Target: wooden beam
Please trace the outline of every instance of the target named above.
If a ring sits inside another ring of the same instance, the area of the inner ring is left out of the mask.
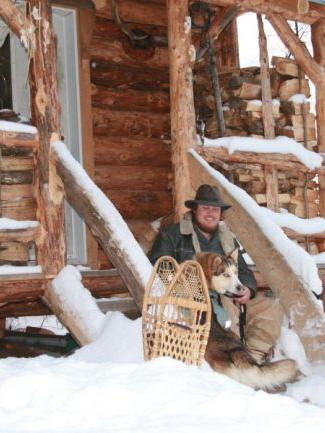
[[[0,5],[0,16],[4,21],[13,33],[17,35],[20,40],[23,34],[25,38],[28,37],[28,30],[33,28],[31,21],[29,20],[11,0],[1,0]]]
[[[174,198],[175,220],[178,220],[183,214],[185,209],[184,205],[184,201],[193,195],[190,186],[190,175],[186,156],[187,150],[195,145],[196,135],[196,125],[194,105],[192,65],[195,59],[195,51],[191,45],[191,27],[188,17],[188,0],[168,0],[167,4],[168,20],[168,34],[170,66],[170,93],[171,115],[172,153],[172,158],[174,177]]]
[[[37,164],[39,172],[39,182],[37,199],[40,222],[43,228],[44,234],[38,245],[38,261],[46,274],[56,275],[65,264],[66,258],[66,252],[64,222],[63,193],[61,184],[52,161],[50,147],[51,143],[61,138],[60,129],[60,108],[58,100],[56,43],[52,25],[52,15],[49,0],[27,0],[28,15],[33,23],[35,30],[35,45],[29,54],[30,58],[29,81],[31,92],[31,105],[32,119],[38,130],[40,143]]]
[[[146,283],[142,280],[146,277],[136,269],[128,251],[124,251],[121,247],[119,240],[115,238],[112,225],[107,216],[103,217],[99,210],[94,204],[88,191],[86,191],[80,179],[76,177],[72,168],[61,156],[59,151],[54,146],[53,150],[56,160],[56,167],[65,187],[66,197],[69,202],[84,220],[109,259],[118,271],[140,309],[142,308],[142,304],[144,293],[144,287]],[[144,253],[142,259],[144,268],[150,271],[151,265]],[[105,198],[104,194],[96,189],[97,194],[103,194],[101,201]],[[138,255],[142,252],[139,245]],[[125,230],[127,235],[128,229],[125,224]],[[136,242],[134,238],[134,247],[136,246]],[[90,185],[92,181],[88,178]],[[145,267],[147,261],[148,268]],[[97,186],[92,185],[95,189]],[[132,237],[131,231],[130,236]]]
[[[305,173],[307,172],[314,173],[325,174],[325,167],[323,166],[315,170],[311,170],[300,162],[298,160],[294,155],[288,154],[266,153],[265,154],[249,152],[236,151],[230,155],[226,149],[211,147],[198,147],[197,152],[206,159],[209,163],[213,164],[215,160],[220,160],[235,163],[256,164],[272,166],[285,171],[296,171]]]
[[[223,9],[220,13],[216,15],[211,23],[210,27],[208,31],[207,36],[213,41],[217,39],[222,31],[226,28],[228,24],[239,16],[242,12],[239,6],[230,6]]]
[[[284,17],[279,14],[271,14],[266,16],[276,31],[278,35],[284,44],[289,50],[293,55],[295,59],[301,68],[312,81],[315,85],[320,82],[321,78],[324,74],[322,69],[309,52],[306,46],[298,37],[291,28]]]
[[[218,187],[223,200],[231,205],[231,208],[224,213],[223,218],[231,230],[236,236],[249,254],[280,302],[293,327],[299,336],[304,346],[308,360],[324,360],[325,352],[325,322],[324,317],[313,297],[312,293],[306,290],[300,279],[277,249],[275,249],[270,239],[243,205],[229,191],[222,182],[218,180],[206,169],[204,161],[198,161],[193,155],[189,154],[189,161],[191,169],[191,178],[192,186],[196,189],[201,183],[207,183]],[[307,323],[312,323],[312,330]]]
[[[33,150],[37,150],[39,145],[39,138],[37,133],[33,134],[33,133],[18,132],[12,131],[6,131],[0,130],[0,147],[9,148],[13,147],[28,148]]]
[[[259,0],[255,1],[249,0],[206,0],[209,4],[223,7],[227,7],[236,5],[246,12],[250,11],[253,12],[263,14],[277,13],[290,20],[295,20],[303,22],[307,24],[311,24],[315,22],[319,19],[325,17],[325,11],[323,6],[311,4],[306,0],[282,0],[284,1],[277,0],[273,1],[267,0]]]
[[[257,14],[257,18],[259,34],[259,45],[260,59],[261,75],[262,97],[262,111],[263,115],[264,137],[267,139],[273,139],[275,136],[275,125],[273,113],[273,107],[270,81],[269,62],[267,47],[267,41],[261,14]],[[271,166],[265,166],[266,201],[267,207],[275,211],[279,210],[278,192],[279,194],[278,185],[278,181],[277,170]]]
[[[0,229],[0,242],[13,242],[29,243],[33,241],[36,241],[40,236],[41,230],[40,226],[36,227],[31,227],[23,229]]]

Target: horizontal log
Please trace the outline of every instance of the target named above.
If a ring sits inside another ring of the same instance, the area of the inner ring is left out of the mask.
[[[135,191],[131,190],[127,191],[121,191],[106,189],[102,190],[114,204],[125,219],[155,219],[170,214],[173,210],[172,196],[170,192],[160,191]]]
[[[170,121],[169,114],[161,114],[126,111],[121,112],[105,109],[93,108],[93,115],[94,135],[119,136],[141,136],[165,139],[170,139]]]
[[[148,66],[152,68],[165,69],[169,68],[169,62],[168,51],[166,47],[153,47],[150,51],[146,50],[137,49],[129,45],[129,42],[122,43],[121,41],[115,40],[116,41],[105,40],[101,38],[93,38],[90,50],[91,62],[103,61],[109,63],[121,65],[125,66],[142,67]]]
[[[230,155],[226,149],[218,148],[205,148],[199,147],[195,150],[211,164],[216,159],[222,160],[227,162],[231,162],[252,163],[256,164],[269,165],[279,169],[284,170],[304,173],[313,171],[299,162],[297,158],[293,155],[270,153],[259,154],[250,152],[245,152],[237,151]],[[314,171],[318,173],[325,173],[325,167],[323,166]]]
[[[39,145],[38,138],[38,134],[9,131],[4,131],[0,130],[0,147],[16,147],[37,149]]]
[[[130,110],[130,108],[135,111],[152,111],[156,113],[168,113],[170,109],[169,98],[169,93],[165,91],[153,90],[143,90],[106,88],[102,86],[98,86],[92,85],[92,104],[94,107],[105,108],[109,108],[115,110]]]
[[[1,170],[4,171],[20,171],[33,170],[34,168],[34,162],[32,157],[28,157],[2,156],[1,161]]]
[[[305,0],[301,1],[295,1],[289,0],[272,2],[268,1],[236,0],[207,0],[207,3],[219,6],[228,6],[239,5],[242,11],[249,11],[268,15],[272,13],[276,13],[280,14],[287,19],[295,21],[299,21],[308,24],[312,24],[325,16],[324,7],[320,5],[309,3]],[[303,8],[299,6],[303,4]],[[304,13],[300,12],[302,11],[307,11]]]
[[[281,101],[286,101],[291,97],[296,94],[304,94],[308,99],[310,96],[310,90],[309,83],[307,79],[303,79],[301,80],[295,78],[293,79],[284,81],[280,86],[279,91],[279,96]]]
[[[5,185],[29,184],[33,183],[33,172],[28,170],[23,170],[25,171],[1,171],[0,174],[0,184]]]
[[[14,200],[1,201],[1,209],[2,217],[10,218],[18,220],[36,220],[36,206],[34,198],[23,198],[18,200],[12,199]]]
[[[159,167],[133,166],[102,166],[95,167],[95,183],[102,189],[133,190],[143,190],[166,191],[168,188],[171,175],[171,168]]]
[[[302,127],[284,127],[286,128],[281,128],[277,130],[278,134],[292,138],[296,141],[300,142],[304,142],[306,136],[307,141],[312,141],[316,140],[316,131],[315,127],[308,127],[305,129]]]
[[[45,304],[40,300],[33,300],[35,301],[19,302],[11,302],[5,303],[0,306],[0,318],[22,317],[27,316],[40,316],[53,314]]]
[[[306,124],[307,129],[308,128],[315,128],[315,121],[316,123],[315,115],[312,113],[307,113],[304,115],[291,115],[287,116],[287,124],[291,126],[293,126],[293,128],[304,128]]]
[[[296,103],[292,101],[282,101],[281,104],[281,111],[286,114],[302,115],[304,113],[308,114],[310,111],[310,104],[311,103],[307,102],[303,104],[299,103]]]
[[[42,274],[12,274],[10,275],[0,275],[0,303],[13,302],[34,301],[40,298],[44,293],[44,290],[51,278],[47,278]],[[92,294],[95,298],[104,298],[128,293],[125,285],[115,269],[112,270],[102,271],[82,271],[82,283]]]
[[[15,242],[1,242],[0,247],[0,263],[6,263],[13,262],[24,263],[28,261],[28,248],[26,244]]]
[[[171,163],[171,145],[169,141],[143,137],[114,137],[95,136],[94,140],[95,154],[95,165],[129,165],[149,165],[155,167],[170,167]]]
[[[169,75],[167,70],[162,70],[145,67],[136,67],[108,64],[104,62],[94,61],[91,64],[91,81],[95,84],[115,88],[129,88],[143,90],[141,89],[153,90],[157,89],[169,91]]]
[[[3,230],[5,229],[0,229],[0,242],[11,242],[13,241],[23,243],[29,243],[33,241],[35,241],[39,238],[41,230],[39,226],[37,227],[31,227],[23,229],[10,229]],[[3,245],[0,245],[0,252],[1,250],[1,246]]]
[[[130,0],[119,0],[117,4],[120,17],[124,22],[128,22],[144,24],[152,24],[164,26],[167,26],[167,14],[165,5],[156,4],[147,2],[147,3]],[[109,0],[104,1],[100,0],[94,0],[96,7],[96,14],[109,19],[113,18]]]
[[[93,34],[94,37],[99,37],[112,40],[121,39],[125,38],[126,36],[114,21],[110,19],[101,16],[97,16],[96,19]],[[136,23],[130,23],[126,25],[129,30],[134,31],[141,32],[141,35],[147,35],[165,38],[167,39],[167,30],[166,26],[155,25],[151,24]]]
[[[18,201],[19,199],[26,198],[31,198],[33,195],[33,185],[29,184],[21,184],[16,185],[1,185],[1,192],[0,197],[1,201]]]

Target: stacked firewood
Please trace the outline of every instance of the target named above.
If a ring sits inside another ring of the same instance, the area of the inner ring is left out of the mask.
[[[304,144],[305,147],[312,150],[316,147],[315,115],[310,112],[310,104],[307,100],[310,96],[309,82],[301,71],[294,60],[273,56],[272,61],[273,66],[270,71],[270,78],[273,102],[273,115],[275,120],[276,134],[286,136]],[[226,131],[226,135],[264,137],[264,131],[262,113],[260,67],[250,67],[221,74],[220,79]],[[215,138],[220,136],[214,112],[214,98],[207,87],[202,93],[203,97],[203,115],[206,125],[205,135],[210,138]],[[200,79],[198,80],[200,86]]]

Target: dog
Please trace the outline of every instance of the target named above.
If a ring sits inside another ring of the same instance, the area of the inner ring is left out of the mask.
[[[215,318],[212,313],[211,328],[206,349],[205,358],[214,371],[227,375],[227,376],[251,387],[257,390],[260,389],[271,393],[284,391],[286,388],[286,383],[293,383],[303,376],[299,370],[296,361],[288,359],[272,362],[266,362],[262,365],[258,364],[240,338],[233,332],[222,327]],[[214,291],[220,295],[236,298],[243,290],[243,286],[239,280],[238,275],[237,260],[238,250],[236,250],[227,257],[214,253],[200,253],[195,255],[194,260],[200,263],[206,278],[209,290]]]

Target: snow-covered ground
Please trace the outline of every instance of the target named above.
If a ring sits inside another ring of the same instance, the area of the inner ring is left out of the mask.
[[[298,383],[289,386],[285,395],[271,395],[261,391],[255,391],[211,370],[207,363],[199,367],[186,365],[168,358],[162,358],[149,362],[143,362],[141,332],[141,319],[132,322],[120,313],[107,313],[104,330],[99,339],[66,358],[55,359],[44,356],[32,359],[9,358],[0,361],[0,433],[14,432],[97,433],[111,432],[144,433],[198,433],[237,433],[264,433],[273,432],[290,433],[323,432],[325,421],[325,363],[311,366],[306,363],[295,339],[285,332],[284,341],[291,341],[291,352],[298,356],[306,377]]]

